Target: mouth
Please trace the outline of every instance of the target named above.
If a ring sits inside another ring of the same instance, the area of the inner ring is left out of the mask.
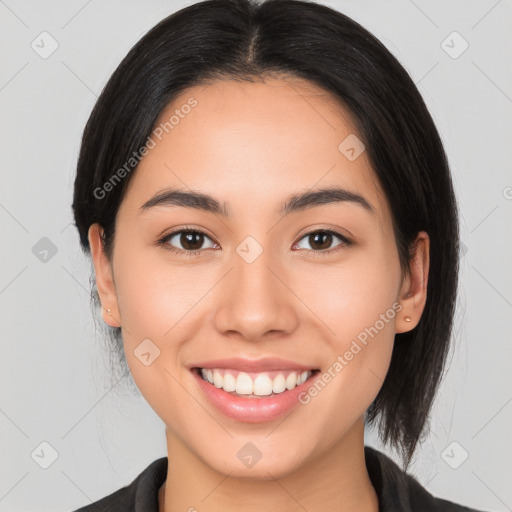
[[[195,367],[191,370],[203,380],[216,388],[225,392],[232,396],[236,397],[254,399],[277,396],[296,389],[297,388],[313,378],[321,370],[312,368],[308,370],[298,369],[294,370],[290,369],[274,370],[261,372],[250,372],[227,368],[205,368]]]
[[[188,367],[206,403],[205,407],[213,409],[227,418],[246,423],[262,423],[272,421],[290,413],[297,405],[305,407],[299,397],[320,377],[320,370],[297,362],[275,357],[267,357],[256,359],[245,357],[228,358],[196,362]]]

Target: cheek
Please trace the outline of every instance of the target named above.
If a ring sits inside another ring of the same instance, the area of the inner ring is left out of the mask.
[[[171,264],[166,260],[165,255],[158,254],[158,250],[133,250],[116,263],[116,290],[122,323],[126,330],[129,338],[133,340],[153,337],[162,340],[173,335],[174,326],[182,326],[178,322],[187,317],[201,297],[206,295],[211,285],[208,277],[212,272],[207,273],[196,270],[186,263],[182,265]]]
[[[365,330],[377,324],[377,329],[385,338],[394,334],[394,321],[396,314],[396,309],[400,307],[397,302],[397,292],[400,280],[400,269],[397,256],[383,248],[382,250],[360,250],[349,255],[344,262],[332,265],[320,265],[310,272],[302,272],[294,288],[324,326],[321,331],[328,332],[332,341],[341,351],[350,340],[360,335],[363,339]]]
[[[153,410],[168,424],[177,425],[184,421],[180,412],[190,407],[190,398],[183,389],[183,384],[190,385],[186,379],[191,378],[177,363],[183,343],[181,339],[184,327],[193,318],[194,306],[198,300],[208,289],[208,283],[202,283],[195,274],[184,266],[179,267],[166,264],[164,258],[151,260],[151,255],[146,251],[132,251],[116,263],[116,290],[121,318],[124,348],[129,369],[139,390]]]
[[[330,389],[324,393],[321,383],[313,393],[323,394],[321,400],[325,400],[325,410],[337,417],[337,422],[345,422],[347,411],[351,411],[357,416],[365,411],[380,390],[390,364],[395,334],[395,321],[401,306],[397,300],[397,291],[400,279],[400,269],[397,257],[390,250],[386,258],[386,251],[362,251],[344,264],[334,268],[330,266],[320,267],[308,276],[301,284],[302,297],[315,313],[311,318],[313,332],[322,333],[330,352],[323,370],[325,387]],[[341,408],[329,407],[335,401]]]

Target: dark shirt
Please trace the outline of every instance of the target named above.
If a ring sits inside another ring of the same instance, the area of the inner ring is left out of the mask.
[[[379,503],[379,512],[480,512],[475,509],[469,508],[446,500],[433,497],[427,490],[423,488],[415,478],[401,470],[397,464],[384,454],[368,446],[365,446],[365,457],[368,473],[377,495]],[[154,461],[128,485],[97,501],[74,511],[74,512],[158,512],[158,491],[166,479],[168,459],[164,457]]]

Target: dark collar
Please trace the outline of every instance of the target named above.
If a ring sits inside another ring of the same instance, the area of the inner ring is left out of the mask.
[[[437,511],[448,512],[480,512],[464,506],[432,496],[413,476],[405,472],[391,459],[381,452],[369,446],[364,446],[366,464],[369,476],[376,491],[379,503],[379,512],[433,512]]]
[[[480,512],[455,503],[434,497],[424,489],[414,477],[401,470],[397,464],[381,452],[366,445],[364,449],[367,469],[379,500],[379,512]],[[94,503],[73,512],[150,512],[158,512],[158,492],[167,477],[168,457],[163,457],[154,461],[148,466],[128,485]]]

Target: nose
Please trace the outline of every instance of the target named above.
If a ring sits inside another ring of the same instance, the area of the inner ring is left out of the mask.
[[[301,307],[300,302],[287,283],[287,272],[269,258],[265,251],[254,261],[249,263],[236,254],[233,259],[233,267],[223,280],[220,287],[214,319],[215,326],[221,335],[235,336],[250,341],[256,341],[275,336],[281,336],[292,333],[297,327],[299,320],[297,308]]]

